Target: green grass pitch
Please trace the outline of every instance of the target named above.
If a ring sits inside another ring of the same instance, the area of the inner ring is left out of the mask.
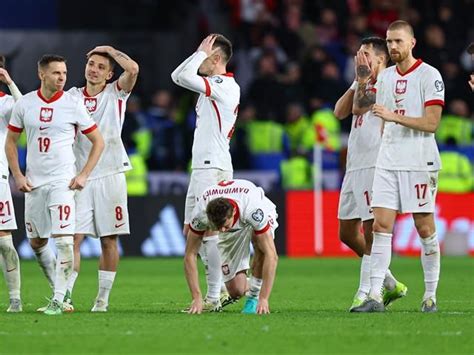
[[[111,297],[108,314],[93,314],[89,313],[97,288],[96,260],[84,260],[73,296],[76,312],[55,317],[35,313],[36,308],[45,304],[44,296],[49,296],[48,285],[35,261],[22,262],[22,294],[25,312],[19,314],[5,314],[8,299],[4,282],[0,283],[0,353],[206,353],[232,354],[269,353],[404,353],[474,353],[474,258],[443,257],[438,297],[439,312],[435,314],[423,314],[419,311],[423,288],[423,278],[419,258],[393,258],[391,271],[409,287],[407,297],[396,302],[390,310],[383,314],[353,314],[346,312],[358,285],[359,259],[293,259],[281,258],[271,302],[272,315],[260,316],[239,314],[244,302],[230,306],[222,313],[214,313],[195,316],[179,313],[189,300],[181,259],[151,259],[123,258],[119,271]]]

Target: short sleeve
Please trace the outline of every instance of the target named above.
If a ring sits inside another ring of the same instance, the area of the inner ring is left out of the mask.
[[[6,97],[0,105],[0,119],[4,121],[7,126],[9,123],[12,112],[15,102],[13,98],[14,97]]]
[[[96,124],[89,114],[86,108],[82,103],[79,100],[76,109],[76,113],[77,121],[76,123],[83,134],[87,134],[93,131],[97,128]]]
[[[445,89],[443,80],[439,71],[434,68],[430,68],[431,70],[426,73],[428,75],[422,75],[423,81],[422,83],[424,95],[424,105],[425,107],[433,105],[437,105],[444,106]]]
[[[206,205],[203,199],[200,199],[196,204],[191,215],[191,221],[189,225],[191,231],[199,235],[203,235],[205,231],[209,229],[209,224],[206,212]]]
[[[115,96],[119,99],[126,100],[128,99],[131,93],[132,92],[126,92],[120,87],[118,79],[117,80],[110,84]]]
[[[14,132],[20,133],[23,131],[24,125],[24,120],[23,122],[24,114],[24,110],[21,104],[22,101],[17,101],[17,102],[14,106],[12,111],[10,120],[7,128]]]

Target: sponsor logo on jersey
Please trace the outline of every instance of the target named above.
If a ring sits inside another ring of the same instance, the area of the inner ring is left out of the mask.
[[[402,94],[404,94],[406,92],[407,84],[407,80],[397,80],[396,84],[395,93],[399,95]]]
[[[42,107],[40,110],[40,117],[39,117],[41,122],[50,122],[52,121],[53,113],[53,108]]]
[[[84,98],[84,104],[87,109],[89,113],[92,113],[96,111],[97,107],[97,99],[95,98],[91,98],[87,97],[89,98]]]

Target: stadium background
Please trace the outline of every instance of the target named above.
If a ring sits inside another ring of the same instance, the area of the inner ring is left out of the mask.
[[[240,111],[231,147],[236,176],[249,179],[262,186],[277,202],[281,224],[277,236],[279,254],[292,256],[335,255],[353,255],[337,239],[337,208],[338,192],[344,172],[346,145],[352,119],[338,121],[331,112],[336,101],[354,79],[353,58],[362,37],[373,35],[384,36],[387,24],[398,18],[407,19],[414,26],[417,40],[414,54],[441,71],[446,85],[446,106],[437,138],[442,151],[455,153],[461,163],[449,161],[443,165],[453,166],[440,179],[437,219],[440,238],[447,243],[446,252],[457,254],[474,253],[473,165],[474,161],[474,99],[466,81],[474,68],[466,47],[474,38],[472,1],[388,1],[384,0],[312,1],[290,0],[165,1],[127,0],[72,3],[64,0],[17,1],[3,0],[6,10],[0,14],[0,52],[6,55],[8,69],[22,92],[37,88],[36,61],[44,52],[65,55],[68,61],[68,80],[65,88],[82,85],[85,53],[96,45],[109,44],[124,51],[140,64],[139,80],[128,105],[123,138],[137,168],[129,177],[130,203],[132,238],[122,238],[123,255],[170,256],[183,254],[184,240],[180,233],[195,118],[194,103],[196,96],[173,85],[169,73],[195,49],[202,38],[210,32],[221,32],[234,42],[234,55],[230,67],[242,89]],[[322,219],[323,240],[315,241],[314,224],[315,210],[311,191],[314,185],[313,146],[323,149],[320,179],[323,188]],[[396,251],[403,254],[415,254],[419,248],[413,225],[407,217],[401,217],[395,232]],[[33,257],[20,229],[16,242],[23,257]],[[97,256],[100,250],[92,240],[84,245],[84,256]],[[16,199],[17,216],[22,227],[22,198],[20,194]],[[24,166],[25,148],[20,153]]]
[[[120,264],[107,315],[89,313],[97,288],[97,257],[101,248],[93,238],[83,244],[82,254],[93,258],[81,262],[81,272],[74,291],[75,313],[51,318],[35,313],[51,292],[34,259],[24,238],[22,194],[16,194],[14,203],[20,228],[13,236],[21,258],[23,314],[7,314],[7,292],[4,282],[0,282],[0,353],[256,353],[473,353],[474,349],[474,273],[474,256],[473,127],[474,97],[466,81],[474,68],[465,48],[474,40],[473,0],[117,0],[78,1],[58,0],[2,0],[0,15],[0,53],[7,56],[7,67],[23,93],[37,88],[36,60],[44,53],[58,53],[68,58],[68,87],[82,85],[86,52],[99,44],[109,44],[127,53],[141,65],[138,83],[128,104],[123,137],[137,168],[128,178],[132,236],[122,238]],[[377,34],[383,37],[387,24],[398,17],[413,23],[418,41],[414,54],[440,70],[446,85],[446,106],[437,138],[442,151],[453,153],[437,202],[437,228],[444,252],[439,292],[439,313],[428,315],[419,312],[423,291],[422,272],[418,258],[404,256],[419,255],[417,236],[409,215],[400,216],[395,232],[394,247],[393,269],[409,287],[409,294],[383,315],[355,315],[346,311],[358,284],[360,261],[337,240],[337,201],[345,163],[345,150],[351,118],[338,122],[330,112],[339,96],[353,80],[353,56],[362,37]],[[264,188],[277,205],[280,213],[276,241],[281,256],[271,300],[272,315],[265,317],[250,317],[240,314],[242,302],[230,306],[222,313],[191,317],[180,312],[190,301],[182,269],[183,238],[180,234],[193,132],[195,96],[173,85],[169,73],[194,50],[208,32],[222,32],[234,42],[234,57],[230,66],[242,88],[241,108],[231,148],[236,177],[248,178]],[[322,149],[322,172],[313,179],[313,147]],[[322,207],[315,209],[314,181],[322,183]]]

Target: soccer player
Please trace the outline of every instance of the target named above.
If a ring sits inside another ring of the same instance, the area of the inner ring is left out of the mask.
[[[391,260],[393,228],[397,213],[412,213],[421,244],[421,261],[424,273],[425,290],[421,307],[422,312],[437,312],[436,293],[440,270],[440,250],[434,220],[434,214],[438,172],[441,167],[439,154],[434,135],[439,123],[444,103],[444,86],[442,78],[438,70],[419,59],[414,58],[412,52],[416,42],[411,25],[404,21],[395,21],[388,26],[386,40],[391,59],[396,65],[386,69],[379,74],[377,86],[376,102],[372,109],[373,114],[384,120],[384,129],[382,141],[377,160],[373,186],[372,207],[374,211],[374,239],[372,249],[370,270],[371,288],[368,299],[354,311],[361,312],[378,312],[385,311],[381,293],[383,281]]]
[[[22,312],[22,305],[20,293],[20,287],[21,283],[19,257],[13,243],[12,236],[12,231],[17,229],[16,221],[12,197],[8,178],[9,174],[8,164],[4,148],[8,124],[15,101],[19,99],[22,95],[9,75],[8,71],[5,68],[5,57],[0,55],[0,80],[8,86],[11,96],[0,91],[0,145],[3,149],[0,152],[0,246],[0,250],[1,264],[9,293],[10,304],[6,312]]]
[[[233,170],[229,148],[229,143],[233,133],[240,97],[240,88],[234,79],[232,73],[227,73],[226,66],[232,55],[232,44],[228,39],[219,34],[211,34],[202,41],[196,52],[189,57],[175,69],[171,75],[173,81],[178,85],[200,94],[196,106],[197,119],[192,150],[192,171],[185,204],[185,211],[183,232],[185,236],[188,234],[190,219],[197,197],[209,186],[223,180],[228,180],[232,178]],[[221,295],[222,278],[220,269],[221,265],[217,245],[217,231],[209,231],[203,241],[200,255],[206,269],[207,291],[204,308],[207,311],[219,310],[230,301],[225,292]]]
[[[105,144],[105,149],[93,172],[88,176],[88,183],[83,190],[76,193],[76,232],[74,238],[74,270],[69,281],[66,302],[72,307],[72,290],[80,269],[80,247],[85,235],[100,237],[102,253],[99,261],[98,282],[98,293],[91,312],[106,312],[119,261],[118,236],[130,233],[125,172],[132,168],[121,138],[121,133],[125,115],[126,103],[137,80],[139,69],[139,65],[126,54],[110,46],[99,46],[88,52],[85,70],[86,86],[79,88],[73,87],[68,92],[81,101],[87,109],[102,133]],[[85,165],[92,145],[84,136],[78,135],[75,144],[76,165],[80,169]],[[116,63],[124,70],[117,80],[107,83],[113,76]]]
[[[370,253],[372,245],[372,235],[373,211],[370,205],[372,193],[372,186],[376,160],[381,141],[383,120],[373,115],[370,109],[375,100],[375,84],[379,73],[386,68],[389,56],[385,40],[377,37],[369,37],[362,40],[360,48],[355,59],[356,65],[356,79],[353,84],[337,102],[335,108],[335,115],[340,119],[344,119],[353,111],[351,131],[349,137],[346,171],[341,190],[339,205],[339,238],[362,258],[361,265],[359,287],[354,297],[350,310],[361,305],[367,297],[370,290]],[[407,290],[406,286],[396,280],[388,269],[384,282],[384,302],[386,306],[398,298],[403,297]],[[364,232],[363,237],[360,233],[362,223]]]
[[[242,312],[250,314],[254,313],[261,314],[270,313],[269,299],[274,281],[278,258],[274,242],[274,232],[278,225],[275,206],[265,195],[263,190],[247,180],[232,180],[221,182],[206,189],[199,198],[192,214],[187,237],[185,256],[184,260],[186,277],[193,301],[187,313],[194,314],[202,313],[204,306],[198,280],[198,272],[196,264],[197,254],[202,243],[205,230],[219,231],[218,243],[221,259],[221,270],[225,284],[230,296],[234,299],[238,299],[247,293],[247,299]],[[252,274],[248,285],[246,272],[249,268],[250,256],[250,242],[254,247],[255,252],[252,262]]]
[[[38,61],[38,73],[41,84],[40,89],[30,92],[18,100],[14,107],[9,124],[5,150],[10,168],[19,190],[25,192],[25,222],[27,235],[41,267],[54,291],[54,295],[44,311],[46,315],[60,315],[63,311],[63,302],[68,282],[73,266],[73,236],[75,228],[75,210],[74,191],[84,188],[88,177],[95,166],[103,150],[104,145],[102,137],[96,125],[89,115],[82,102],[63,90],[67,76],[66,60],[62,57],[57,55],[45,55]],[[86,164],[80,172],[76,175],[75,158],[72,150],[77,128],[92,142],[92,148]],[[26,178],[21,172],[18,161],[17,140],[24,129],[26,133],[28,153],[27,157]],[[54,239],[58,252],[57,261],[47,244],[49,236]]]

